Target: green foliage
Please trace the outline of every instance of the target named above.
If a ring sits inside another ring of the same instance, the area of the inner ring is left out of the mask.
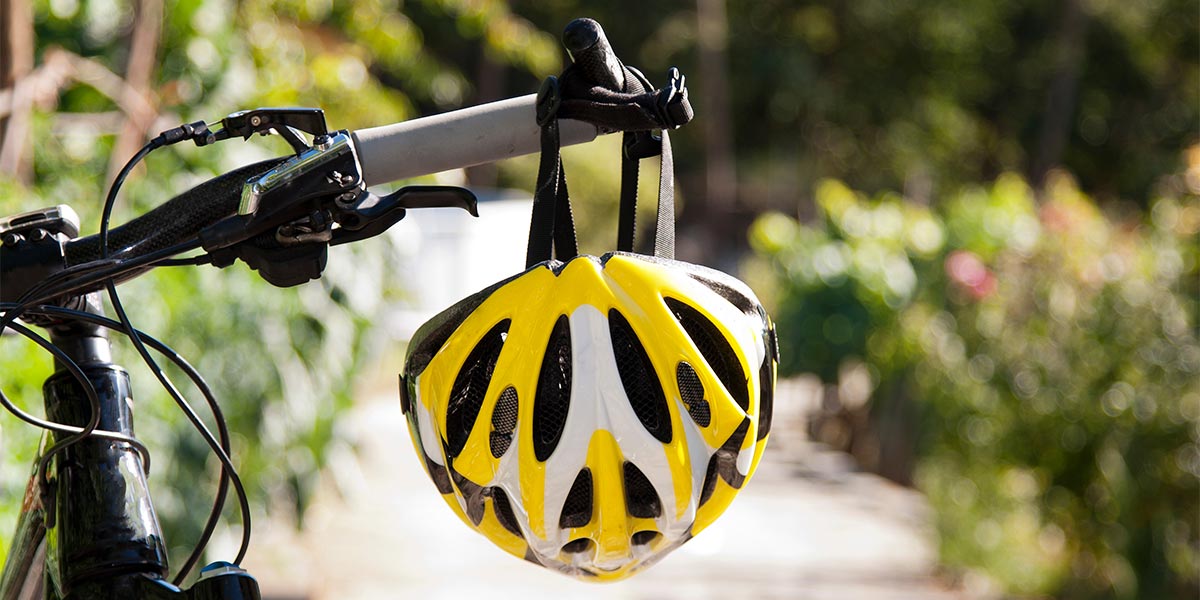
[[[1194,195],[1157,198],[1146,222],[1109,220],[1066,176],[1056,176],[1039,204],[1019,176],[1005,175],[986,188],[968,188],[929,211],[885,194],[871,200],[833,181],[818,187],[819,223],[805,226],[778,214],[758,220],[751,237],[773,282],[782,356],[781,370],[818,372],[830,380],[847,357],[865,360],[880,390],[902,385],[919,408],[916,481],[936,509],[943,558],[948,564],[982,568],[1013,593],[1089,597],[1166,597],[1194,589],[1200,562],[1200,429],[1200,343],[1196,335],[1198,286],[1200,282],[1200,201]]]

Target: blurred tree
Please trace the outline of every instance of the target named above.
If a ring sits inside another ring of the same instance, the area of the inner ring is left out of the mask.
[[[756,179],[743,178],[743,197],[785,201],[818,177],[835,177],[867,192],[903,188],[911,198],[930,200],[937,190],[953,191],[959,184],[993,178],[1002,171],[1025,172],[1038,178],[1051,167],[1062,166],[1077,174],[1084,189],[1106,202],[1149,197],[1159,177],[1180,170],[1179,153],[1196,139],[1200,77],[1194,4],[1183,0],[1121,5],[1104,2],[940,2],[786,3],[767,0],[730,12],[735,104],[739,119],[738,158],[767,167]]]
[[[819,222],[806,226],[778,213],[762,217],[750,237],[764,261],[755,268],[774,297],[784,371],[817,373],[836,381],[845,365],[863,361],[875,395],[870,410],[876,423],[896,415],[896,401],[909,404],[915,422],[899,447],[916,448],[915,482],[935,507],[943,558],[948,564],[980,568],[1014,594],[1080,598],[1188,597],[1200,581],[1200,438],[1200,342],[1196,335],[1200,289],[1200,187],[1173,176],[1145,218],[1111,222],[1063,172],[1054,172],[1040,205],[1021,177],[1006,173],[993,184],[946,197],[935,210],[910,204],[889,193],[871,199],[831,180],[817,188]],[[882,423],[873,431],[857,431],[857,453],[869,467],[890,460]],[[1200,168],[1199,146],[1190,151],[1193,171]]]

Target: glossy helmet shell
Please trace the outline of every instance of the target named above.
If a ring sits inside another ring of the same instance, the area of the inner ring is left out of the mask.
[[[623,253],[611,253],[602,257],[578,256],[566,263],[547,261],[462,300],[421,327],[412,340],[405,363],[402,400],[416,448],[429,475],[451,508],[469,525],[512,554],[580,578],[616,581],[646,567],[714,522],[754,471],[768,435],[777,358],[774,328],[753,293],[739,281],[719,272],[681,262]]]

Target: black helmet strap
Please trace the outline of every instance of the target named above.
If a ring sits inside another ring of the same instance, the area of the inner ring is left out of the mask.
[[[626,86],[640,93],[616,93],[600,87],[584,87],[571,66],[563,74],[561,89],[557,78],[551,77],[544,82],[538,98],[538,121],[541,128],[541,153],[527,251],[527,267],[554,258],[566,259],[578,254],[574,224],[560,152],[559,118],[574,119],[596,124],[606,131],[623,131],[621,182],[617,250],[630,252],[634,250],[639,163],[642,158],[660,156],[659,200],[654,231],[653,256],[674,259],[674,186],[672,153],[667,130],[691,120],[691,112],[682,78],[675,69],[671,69],[671,84],[666,88],[644,93],[649,86],[642,75],[630,69],[626,79],[640,78],[643,85]],[[652,134],[655,129],[662,130],[660,135]]]

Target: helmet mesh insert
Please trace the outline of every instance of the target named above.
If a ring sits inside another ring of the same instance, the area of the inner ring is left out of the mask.
[[[682,400],[685,404],[689,413],[695,422],[702,427],[706,427],[710,424],[711,418],[710,407],[704,396],[704,387],[694,369],[686,362],[682,361],[677,364],[676,372],[677,382]]]
[[[592,480],[590,470],[586,468],[579,472],[565,500],[559,523],[561,528],[582,527],[591,521],[593,506]]]
[[[534,401],[533,416],[534,423],[533,442],[536,460],[545,462],[556,448],[564,427],[569,407],[571,387],[571,363],[572,359],[569,322],[566,315],[560,315],[552,330],[542,362]]]
[[[483,336],[469,354],[462,366],[451,389],[446,413],[447,451],[450,457],[457,457],[464,447],[477,418],[498,358],[504,342],[504,337],[511,323],[511,319],[503,319]]]
[[[618,310],[612,308],[608,314],[609,329],[618,370],[624,390],[636,415],[647,431],[662,443],[669,443],[672,438],[671,421],[662,386],[646,351],[628,322]]]
[[[498,521],[504,528],[515,535],[523,537],[519,527],[509,499],[507,495],[503,489],[499,487],[492,487],[491,492],[493,500],[493,507]]]
[[[636,518],[655,518],[661,515],[662,510],[661,501],[653,486],[640,469],[630,462],[624,462],[623,468],[625,495],[628,514]]]
[[[498,458],[506,452],[511,443],[513,430],[516,424],[518,412],[518,399],[517,390],[510,385],[501,394],[493,410],[491,419],[492,431],[489,436],[490,448],[493,457]]]
[[[749,392],[747,384],[748,379],[736,354],[717,326],[709,319],[697,310],[681,301],[671,298],[664,298],[666,303],[698,349],[705,360],[732,397],[744,411],[749,410]]]

